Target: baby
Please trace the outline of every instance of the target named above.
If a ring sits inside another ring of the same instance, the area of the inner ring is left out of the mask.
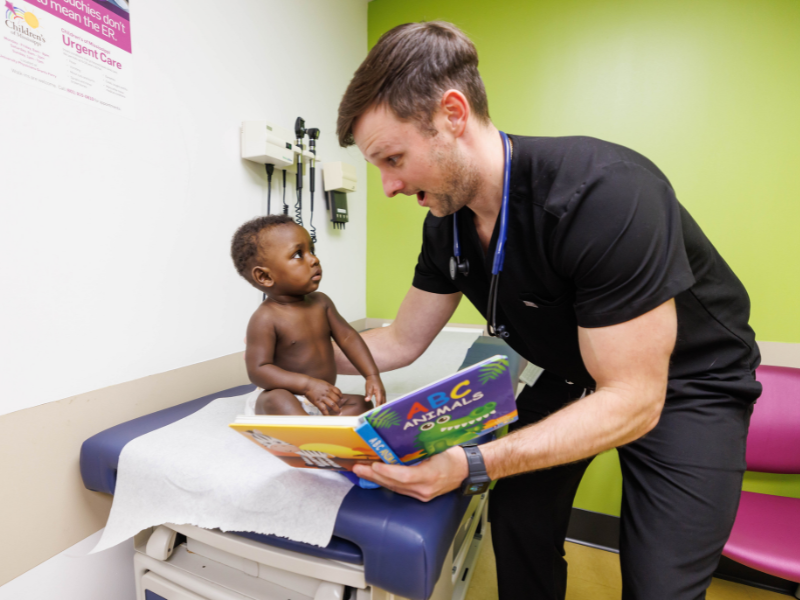
[[[267,296],[252,316],[247,329],[245,360],[249,378],[258,388],[248,399],[246,413],[251,414],[294,415],[359,415],[372,407],[371,398],[379,405],[385,403],[385,391],[373,358],[360,335],[340,316],[330,298],[317,291],[323,273],[308,232],[285,215],[272,215],[254,219],[241,226],[233,236],[231,252],[235,266],[240,275]],[[332,338],[366,380],[366,396],[344,394],[335,386],[336,374]]]

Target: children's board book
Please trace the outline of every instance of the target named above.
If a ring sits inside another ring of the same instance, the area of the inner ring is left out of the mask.
[[[358,416],[240,416],[230,426],[290,465],[296,467],[351,471],[355,463],[381,461],[391,464],[413,464],[456,445],[472,440],[517,420],[517,410],[507,356],[497,355]]]

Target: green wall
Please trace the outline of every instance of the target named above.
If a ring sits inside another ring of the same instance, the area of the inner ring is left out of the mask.
[[[387,30],[403,22],[440,19],[456,23],[474,40],[480,55],[480,70],[488,92],[490,113],[496,126],[511,133],[542,136],[589,135],[629,146],[653,160],[670,178],[681,200],[748,288],[753,305],[751,322],[759,340],[800,343],[800,319],[795,308],[800,291],[800,3],[795,0],[739,1],[704,0],[680,1],[586,0],[481,2],[473,0],[373,0],[369,6],[369,47]],[[410,285],[421,240],[421,224],[425,214],[412,197],[385,198],[376,168],[368,167],[368,229],[367,308],[369,318],[392,318]],[[596,458],[579,491],[576,506],[618,515],[621,490],[615,451]],[[745,489],[800,497],[800,478],[747,474]],[[481,324],[478,312],[464,300],[452,321]]]

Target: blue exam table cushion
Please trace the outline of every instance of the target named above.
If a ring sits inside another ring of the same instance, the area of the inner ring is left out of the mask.
[[[426,503],[384,489],[368,490],[354,486],[343,500],[334,528],[334,536],[328,546],[320,547],[269,535],[241,532],[236,534],[272,546],[318,557],[356,564],[363,564],[366,581],[395,594],[412,599],[426,599],[432,593],[448,551],[470,499],[453,491]],[[139,436],[170,424],[201,409],[215,399],[242,395],[255,389],[255,385],[242,385],[212,394],[120,424],[97,434],[84,442],[81,449],[80,466],[85,488],[113,495],[120,454],[125,444]],[[460,369],[497,354],[506,354],[509,358],[511,374],[519,374],[520,357],[502,341],[495,338],[480,337],[470,348]]]

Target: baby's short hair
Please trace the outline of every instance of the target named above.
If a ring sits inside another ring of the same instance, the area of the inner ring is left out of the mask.
[[[232,238],[231,253],[235,268],[240,275],[252,283],[248,267],[251,260],[258,254],[259,246],[259,235],[262,231],[270,229],[279,225],[291,224],[295,223],[290,216],[282,214],[278,215],[271,215],[254,218],[240,226]]]

